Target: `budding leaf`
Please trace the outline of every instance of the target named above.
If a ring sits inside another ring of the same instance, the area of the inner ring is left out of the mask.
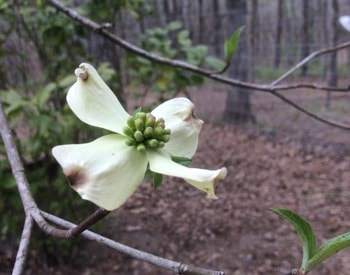
[[[153,184],[155,188],[157,188],[161,186],[163,179],[163,175],[158,173],[154,173],[153,171],[152,175],[153,179]]]
[[[301,268],[305,270],[309,260],[313,257],[316,251],[317,247],[316,242],[316,238],[312,229],[309,223],[297,214],[289,209],[281,208],[275,208],[271,210],[282,218],[292,224],[300,239],[302,243],[303,249],[303,256]]]
[[[350,247],[350,232],[345,233],[334,238],[328,240],[321,246],[319,248],[315,254],[313,256],[307,263],[305,271],[307,271],[307,272],[311,270],[319,264],[326,260],[328,258],[340,251],[346,248]]]
[[[242,26],[233,33],[228,40],[225,41],[224,45],[225,59],[227,63],[230,63],[232,58],[234,54],[237,49],[239,43],[241,32],[243,31],[244,27],[245,26]]]
[[[188,158],[176,156],[171,156],[171,159],[175,162],[182,165],[187,166],[189,166],[191,163],[192,161],[193,160]]]

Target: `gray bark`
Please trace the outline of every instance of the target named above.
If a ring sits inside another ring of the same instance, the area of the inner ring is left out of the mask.
[[[277,68],[280,66],[281,58],[281,50],[282,46],[281,45],[282,41],[283,23],[284,14],[283,13],[283,0],[278,0],[277,3],[277,20],[275,38],[275,46],[274,67]]]
[[[247,44],[247,48],[248,54],[247,55],[248,61],[247,59],[248,67],[248,78],[249,82],[254,80],[255,68],[255,49],[257,36],[257,32],[256,27],[257,29],[258,7],[258,0],[248,0],[247,3],[247,37],[248,41]]]
[[[308,56],[310,52],[310,47],[309,49],[310,41],[310,36],[309,29],[310,31],[309,20],[309,8],[310,0],[303,0],[302,3],[302,25],[301,34],[302,40],[301,57],[304,58]],[[308,71],[308,66],[306,65],[304,66],[303,66],[301,70],[301,74],[302,76],[306,76]]]
[[[255,120],[251,110],[250,95],[248,91],[243,88],[239,88],[235,87],[228,91],[224,116],[225,121],[232,123],[236,123],[240,124],[253,121]],[[235,55],[229,70],[230,77],[238,78],[242,80],[248,80],[248,65],[246,61],[247,55],[247,37],[245,32],[243,32],[238,50]],[[238,0],[233,2],[229,1],[226,3],[228,4],[227,9],[235,13],[229,16],[226,28],[228,30],[232,33],[235,30],[246,23],[247,6],[245,0]]]
[[[337,28],[339,13],[339,9],[338,0],[332,0],[331,7],[332,5],[332,9],[331,30],[331,40],[332,46],[336,45],[338,41],[338,28]],[[331,86],[335,87],[336,86],[338,81],[337,66],[337,52],[332,52],[330,55],[329,71],[328,78],[328,85]],[[327,93],[326,104],[326,108],[330,108],[331,102],[331,93],[329,90]]]

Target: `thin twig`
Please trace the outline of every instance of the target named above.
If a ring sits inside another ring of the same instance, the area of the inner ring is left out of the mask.
[[[100,220],[102,219],[110,213],[111,212],[104,209],[100,208],[93,213],[93,214],[88,217],[78,225],[68,230],[68,238],[77,236],[83,232],[85,230],[95,224]]]
[[[270,93],[277,97],[284,102],[298,110],[308,116],[327,125],[338,128],[340,129],[349,131],[350,130],[350,126],[348,125],[342,124],[331,120],[325,119],[321,117],[316,114],[309,111],[302,107],[286,97],[282,95],[277,92],[272,92]]]
[[[326,54],[344,49],[350,47],[350,41],[338,45],[334,47],[327,48],[318,50],[319,51],[315,51],[308,56],[302,60],[276,80],[271,83],[271,86],[275,86],[285,79],[298,69],[302,67],[306,64],[318,57]]]
[[[24,269],[29,249],[30,240],[33,226],[33,219],[30,215],[26,215],[25,221],[23,229],[19,246],[17,253],[15,262],[14,267],[12,273],[12,275],[19,275],[23,274]]]
[[[132,44],[107,30],[101,25],[77,13],[74,9],[67,7],[57,0],[48,0],[47,2],[58,10],[82,25],[99,34],[116,44],[128,51],[144,58],[155,62],[173,67],[180,68],[206,77],[222,83],[237,87],[264,92],[269,92],[273,91],[297,89],[302,89],[306,88],[318,90],[320,85],[298,83],[298,84],[278,86],[276,85],[264,85],[246,82],[216,74],[213,74],[210,70],[203,69],[180,60],[172,60],[147,51]],[[350,47],[350,41],[335,47],[319,51],[327,53],[348,47]],[[327,90],[331,91],[336,90],[339,92],[344,91],[350,91],[349,87],[341,88],[323,86],[322,90]],[[309,62],[311,60],[307,60],[305,63]],[[318,52],[317,56],[321,54]]]
[[[96,222],[107,214],[100,210],[99,215],[96,216],[96,212],[92,214],[92,216],[87,218],[73,233],[73,236],[70,231],[57,228],[54,227],[48,223],[46,221],[42,216],[38,207],[31,194],[29,187],[28,181],[25,174],[23,164],[21,160],[17,149],[10,129],[6,118],[4,113],[3,108],[1,101],[0,102],[0,133],[4,143],[7,155],[11,168],[13,174],[15,178],[18,190],[27,216],[31,216],[42,230],[46,233],[53,236],[68,239],[78,234],[74,232],[80,232],[93,224],[90,222],[92,221]]]
[[[301,83],[286,85],[276,85],[296,70],[320,55],[336,51],[350,47],[350,41],[332,48],[322,49],[313,53],[300,62],[278,79],[269,85],[264,85],[241,81],[217,74],[213,74],[209,71],[179,60],[172,60],[147,51],[132,44],[105,29],[99,24],[79,14],[73,9],[67,7],[57,0],[48,0],[49,4],[79,23],[104,37],[128,51],[152,61],[189,71],[228,85],[272,94],[291,106],[322,123],[345,130],[349,130],[350,126],[348,126],[325,119],[305,109],[296,103],[286,98],[276,91],[281,91],[303,89],[307,88],[317,90],[341,92],[350,92],[350,87],[343,88],[324,86],[319,84]]]
[[[112,240],[93,232],[89,230],[87,230],[83,232],[82,231],[81,236],[89,240],[95,241],[99,243],[109,247],[117,251],[130,256],[137,259],[147,262],[159,267],[170,270],[178,274],[189,275],[224,275],[224,272],[220,271],[214,271],[189,265],[174,261],[163,258],[125,245]],[[72,228],[76,225],[53,215],[42,211],[42,215],[48,220],[53,223],[64,228],[68,229]]]

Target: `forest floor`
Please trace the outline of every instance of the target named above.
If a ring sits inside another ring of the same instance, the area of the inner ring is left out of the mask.
[[[282,275],[297,267],[301,257],[301,248],[296,235],[289,224],[283,221],[269,210],[273,207],[288,207],[307,218],[315,229],[319,242],[349,230],[350,226],[350,153],[349,133],[323,125],[295,111],[290,107],[269,96],[255,92],[253,99],[253,109],[259,124],[242,128],[221,123],[225,94],[219,89],[215,91],[203,89],[193,94],[193,100],[198,106],[198,115],[211,122],[204,125],[199,147],[192,166],[211,169],[227,166],[228,177],[217,186],[218,200],[209,200],[201,193],[179,179],[167,179],[157,191],[148,183],[144,183],[125,205],[107,217],[103,231],[107,236],[128,245],[164,257],[209,268],[223,270],[232,275]],[[50,267],[40,265],[40,260],[31,256],[28,274],[119,274],[137,275],[172,274],[153,266],[130,258],[93,243],[85,243],[69,264]],[[324,94],[305,91],[301,93],[296,92],[290,97],[312,110],[327,117],[350,124],[350,96],[338,96],[333,102],[331,112],[324,109]],[[339,253],[311,274],[332,275],[350,275],[350,250]]]

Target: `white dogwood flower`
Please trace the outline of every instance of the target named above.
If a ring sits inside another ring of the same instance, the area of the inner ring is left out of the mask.
[[[339,16],[339,21],[340,23],[344,28],[345,29],[349,32],[350,32],[350,16],[341,16],[340,18]]]
[[[198,189],[207,193],[208,197],[215,198],[214,185],[226,176],[226,168],[211,170],[189,168],[173,161],[172,157],[192,158],[197,149],[199,133],[203,122],[193,117],[193,104],[188,98],[177,98],[166,101],[157,107],[150,113],[139,112],[131,116],[123,108],[117,98],[102,79],[93,66],[83,63],[76,70],[77,80],[68,91],[67,100],[69,106],[78,118],[89,125],[106,129],[114,133],[99,138],[89,143],[81,144],[62,145],[54,147],[52,151],[54,157],[62,167],[73,188],[79,193],[82,198],[88,200],[105,209],[110,210],[118,208],[132,195],[143,180],[147,169],[157,173],[181,178]]]

